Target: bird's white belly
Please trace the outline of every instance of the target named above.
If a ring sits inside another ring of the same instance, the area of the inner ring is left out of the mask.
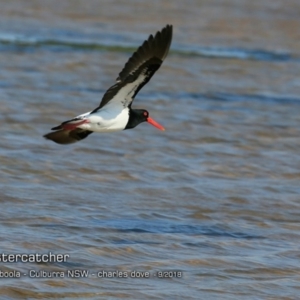
[[[104,108],[97,112],[86,117],[90,121],[79,126],[78,125],[79,128],[88,130],[96,132],[110,132],[123,130],[126,126],[128,122],[129,116],[129,112],[128,108],[124,109],[120,112],[120,110],[116,111],[115,113],[110,110],[105,110]]]

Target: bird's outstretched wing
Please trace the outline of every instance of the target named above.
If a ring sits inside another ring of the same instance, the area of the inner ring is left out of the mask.
[[[130,106],[134,98],[141,88],[150,80],[154,73],[158,70],[169,51],[172,39],[172,25],[166,25],[162,30],[157,32],[153,38],[152,34],[133,54],[119,74],[116,84],[110,87],[104,95],[99,106],[92,112],[95,112],[107,104],[122,105],[124,108]]]
[[[48,133],[49,134],[44,135],[45,138],[54,141],[55,143],[62,144],[69,144],[77,142],[85,138],[90,134],[93,132],[91,131],[85,130],[78,128],[77,128],[73,130],[68,130],[62,129]]]

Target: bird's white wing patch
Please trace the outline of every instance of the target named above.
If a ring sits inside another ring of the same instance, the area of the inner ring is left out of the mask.
[[[143,83],[146,78],[146,76],[145,72],[142,72],[134,82],[128,83],[121,88],[116,94],[109,102],[107,105],[109,104],[122,105],[122,109],[128,107],[133,100],[133,98],[139,86]]]

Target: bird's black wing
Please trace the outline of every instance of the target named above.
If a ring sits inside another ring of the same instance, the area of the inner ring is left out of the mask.
[[[123,69],[118,76],[116,84],[109,88],[103,97],[99,106],[94,111],[94,112],[101,108],[107,104],[112,104],[116,106],[122,105],[124,107],[130,106],[134,98],[141,88],[150,80],[154,73],[158,70],[169,51],[172,39],[172,25],[167,25],[162,30],[157,32],[154,37],[151,34],[148,39],[137,49],[125,65]]]
[[[85,138],[93,132],[91,131],[78,128],[77,128],[73,130],[67,130],[61,129],[57,131],[51,132],[43,136],[47,139],[54,141],[55,143],[62,144],[69,144],[77,142]]]

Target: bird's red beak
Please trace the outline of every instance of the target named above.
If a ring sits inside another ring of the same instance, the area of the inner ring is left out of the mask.
[[[147,120],[148,124],[149,123],[160,130],[165,131],[164,127],[152,119],[153,118],[148,117]]]

